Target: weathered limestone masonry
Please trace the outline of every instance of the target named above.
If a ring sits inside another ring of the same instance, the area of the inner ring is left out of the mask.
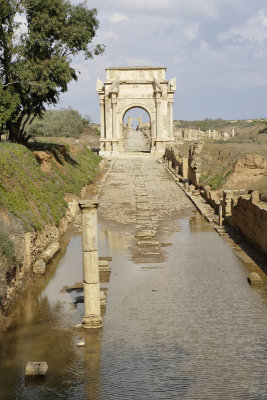
[[[97,209],[99,204],[96,202],[92,202],[88,200],[79,201],[79,205],[82,213],[82,243],[83,257],[84,301],[84,316],[82,324],[83,328],[101,328],[103,325],[101,316],[100,297],[99,270],[98,245],[97,230]]]
[[[125,113],[132,108],[139,107],[145,110],[150,115],[151,129],[151,153],[160,154],[164,154],[166,144],[170,144],[174,141],[173,132],[173,96],[176,89],[176,79],[166,80],[166,68],[162,67],[122,67],[118,68],[106,68],[106,82],[97,79],[97,92],[100,98],[101,124],[101,135],[100,142],[101,150],[100,154],[105,156],[116,155],[123,150],[123,121]],[[128,128],[131,129],[131,121],[129,118],[128,123]]]
[[[260,197],[259,192],[255,191],[250,194],[239,196],[236,206],[232,202],[231,217],[229,223],[239,228],[243,235],[257,247],[262,251],[267,254],[267,202],[260,202]]]
[[[222,190],[212,191],[209,186],[203,188],[197,183],[199,177],[195,175],[195,180],[196,186],[190,183],[189,175],[180,175],[182,170],[183,160],[175,155],[172,149],[168,149],[163,159],[165,166],[173,176],[178,184],[185,192],[201,213],[213,226],[216,231],[230,242],[233,242],[230,236],[236,237],[237,242],[243,243],[239,233],[255,247],[267,255],[267,203],[260,201],[260,195],[257,191],[235,190]],[[250,264],[252,271],[247,280],[253,285],[257,285],[267,282],[267,278],[263,271],[266,271],[266,260],[262,261],[260,253],[258,257],[252,256],[258,259],[257,263],[244,251],[238,245],[237,255],[244,261]],[[230,226],[239,229],[234,233],[230,233]],[[193,165],[188,162],[189,169]],[[261,266],[262,270],[257,266]],[[199,143],[196,143],[197,148]],[[192,149],[190,154],[193,154]],[[191,172],[195,170],[192,168]]]

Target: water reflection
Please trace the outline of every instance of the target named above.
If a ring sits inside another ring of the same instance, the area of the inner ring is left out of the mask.
[[[112,256],[112,273],[110,279],[100,284],[108,296],[103,331],[92,332],[72,328],[74,324],[81,322],[83,311],[81,284],[82,280],[82,256],[80,235],[72,237],[58,257],[57,262],[50,266],[46,277],[40,279],[26,292],[13,316],[13,326],[9,331],[0,335],[0,399],[92,399],[96,400],[119,399],[172,399],[205,400],[236,399],[249,400],[266,398],[266,311],[267,299],[265,290],[251,290],[246,281],[247,270],[231,249],[210,227],[198,213],[192,213],[171,223],[165,221],[163,225],[173,229],[174,234],[164,233],[161,239],[172,242],[172,246],[162,248],[165,260],[159,264],[149,264],[152,268],[144,269],[132,261],[133,236],[111,231],[103,220],[100,229],[100,256]],[[25,381],[24,374],[25,364],[30,361],[46,360],[49,367],[47,378],[39,382]],[[87,345],[80,348],[75,345],[84,338]]]

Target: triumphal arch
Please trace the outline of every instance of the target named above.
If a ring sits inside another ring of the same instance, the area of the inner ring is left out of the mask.
[[[151,153],[158,154],[164,153],[166,145],[173,143],[173,99],[176,88],[176,79],[166,80],[166,67],[119,67],[119,68],[106,68],[106,82],[97,79],[97,92],[100,98],[101,120],[100,154],[105,156],[116,155],[123,151],[123,122],[124,116],[130,109],[138,107],[143,109],[149,114],[151,127],[151,138],[150,149]]]

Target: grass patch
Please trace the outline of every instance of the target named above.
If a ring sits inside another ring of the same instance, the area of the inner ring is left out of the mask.
[[[216,190],[220,188],[227,177],[231,174],[232,170],[233,169],[229,169],[225,174],[222,174],[218,172],[213,175],[208,174],[204,175],[201,176],[199,181],[200,181],[201,184],[208,185],[210,186],[212,190]]]
[[[13,241],[10,237],[6,227],[1,223],[0,224],[0,251],[9,261],[13,261],[15,257],[15,246]]]
[[[49,223],[58,225],[61,218],[64,215],[67,204],[64,199],[65,193],[79,194],[82,187],[93,180],[96,176],[98,165],[100,158],[86,148],[81,148],[74,156],[69,153],[65,146],[53,144],[39,145],[35,144],[29,149],[21,145],[9,143],[0,143],[0,164],[1,168],[0,185],[0,204],[12,214],[21,220],[26,230],[41,230],[44,225]],[[54,156],[51,162],[52,167],[50,173],[43,173],[31,150],[38,150],[37,149],[49,152]]]

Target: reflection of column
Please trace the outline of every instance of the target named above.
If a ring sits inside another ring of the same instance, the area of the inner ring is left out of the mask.
[[[101,369],[100,363],[101,345],[101,336],[98,334],[94,334],[90,333],[90,335],[86,335],[85,340],[85,345],[86,351],[83,351],[82,354],[83,360],[85,364],[84,368],[82,368],[84,387],[85,392],[81,398],[88,400],[96,400],[100,399],[101,377],[100,373]]]
[[[169,135],[172,140],[173,136],[173,99],[169,100],[169,128],[170,130]]]
[[[105,136],[105,117],[104,100],[104,96],[101,96],[100,94],[100,105],[101,121],[101,138],[105,138],[106,134]]]
[[[161,98],[160,93],[156,93],[156,137],[158,140],[161,136]]]
[[[84,298],[84,316],[82,324],[83,328],[98,328],[102,327],[102,321],[100,307],[100,297],[99,276],[98,253],[97,224],[97,211],[98,203],[93,203],[87,200],[79,201],[79,205],[82,212],[82,237],[83,259]]]

